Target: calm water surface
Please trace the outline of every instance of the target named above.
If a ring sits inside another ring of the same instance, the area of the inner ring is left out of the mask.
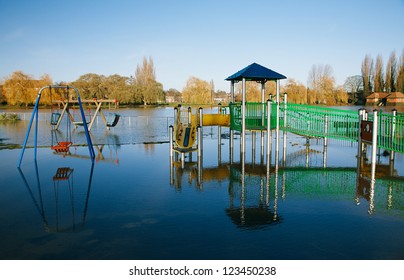
[[[198,169],[197,156],[187,157],[183,168],[178,160],[170,164],[167,125],[172,123],[172,109],[122,110],[123,120],[109,132],[101,125],[95,127],[92,133],[97,159],[93,166],[88,158],[88,148],[80,145],[72,147],[70,155],[64,157],[53,153],[49,146],[52,142],[52,135],[45,117],[40,123],[38,158],[36,164],[33,158],[33,149],[26,149],[21,169],[16,168],[21,149],[0,149],[0,222],[0,259],[404,259],[404,157],[397,153],[394,165],[389,167],[389,157],[378,156],[381,175],[376,180],[373,193],[368,181],[357,172],[356,144],[339,141],[330,141],[325,158],[322,141],[313,139],[306,143],[306,139],[288,134],[286,158],[280,149],[279,165],[275,165],[275,152],[272,153],[272,164],[268,172],[260,153],[258,136],[256,152],[252,153],[252,137],[248,134],[246,166],[241,168],[237,137],[234,164],[229,163],[228,129],[222,129],[221,154],[218,153],[217,128],[204,128],[204,148],[202,164]],[[0,124],[0,137],[2,145],[21,144],[25,134],[27,121],[16,123]],[[82,132],[78,129],[71,131],[75,144],[85,143]],[[59,138],[66,137],[62,126]],[[394,178],[387,176],[392,168]]]

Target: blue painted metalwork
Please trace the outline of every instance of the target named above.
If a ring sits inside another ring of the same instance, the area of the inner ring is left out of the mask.
[[[31,130],[34,119],[35,119],[34,145],[34,158],[36,162],[37,156],[37,147],[38,125],[38,108],[41,97],[42,91],[45,89],[59,88],[72,89],[76,92],[79,105],[85,133],[88,146],[91,159],[94,164],[95,154],[88,128],[85,117],[80,95],[78,89],[74,87],[70,86],[45,86],[40,89],[38,93],[37,97],[28,127],[22,148],[18,164],[18,167],[20,167],[23,159],[24,154],[28,140]]]

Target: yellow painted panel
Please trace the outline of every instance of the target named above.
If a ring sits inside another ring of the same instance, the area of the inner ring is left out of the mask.
[[[230,126],[230,115],[216,114],[204,114],[203,117],[203,126]]]

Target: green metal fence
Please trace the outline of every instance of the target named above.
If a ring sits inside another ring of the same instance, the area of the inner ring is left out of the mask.
[[[359,116],[357,111],[343,110],[324,107],[289,103],[280,107],[285,119],[287,119],[286,125],[280,128],[293,133],[311,137],[327,137],[337,139],[353,141],[357,141],[359,136]]]
[[[286,103],[279,104],[280,112],[280,129],[296,134],[310,137],[329,138],[352,141],[358,141],[360,132],[359,125],[360,123],[358,111],[337,109],[319,106],[313,106],[300,104]],[[404,154],[404,114],[398,114],[395,116],[391,114],[380,113],[378,123],[378,147],[399,152]],[[267,130],[267,103],[246,102],[246,130]],[[242,126],[241,103],[231,103],[229,106],[231,118],[230,129],[241,131]],[[277,105],[271,102],[271,129],[276,128]],[[368,120],[372,121],[374,114],[368,114]]]
[[[379,113],[378,116],[378,147],[386,149],[403,153],[404,151],[404,114],[397,114],[395,117],[393,114]],[[373,121],[373,114],[369,114],[368,120]]]
[[[247,102],[246,105],[246,130],[267,130],[267,103]],[[229,103],[231,124],[230,125],[231,129],[238,131],[241,131],[242,125],[242,114],[241,103]],[[276,118],[277,114],[276,109],[276,103],[271,103],[271,129],[276,128]]]

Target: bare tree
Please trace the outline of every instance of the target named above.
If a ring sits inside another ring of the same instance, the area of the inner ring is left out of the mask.
[[[395,92],[396,90],[397,67],[397,61],[395,51],[393,51],[390,55],[389,59],[387,63],[386,70],[386,90],[389,92]]]
[[[401,92],[404,93],[404,50],[403,48],[401,56],[399,60],[399,64],[397,72],[396,86],[396,90]]]
[[[356,76],[351,76],[346,78],[344,85],[344,88],[348,93],[350,97],[351,101],[355,102],[362,97],[360,95],[363,91],[363,81],[362,76],[358,75],[354,75]]]
[[[364,96],[365,98],[371,94],[373,87],[372,88],[373,72],[373,60],[370,55],[366,55],[362,63],[361,69],[362,75],[364,92]]]
[[[374,91],[377,92],[383,92],[384,90],[384,81],[383,64],[383,60],[381,55],[379,54],[376,59],[375,69],[374,78]]]
[[[333,70],[330,65],[326,64],[327,65],[313,65],[309,73],[308,84],[310,91],[314,96],[315,103],[331,104],[335,104],[334,89],[335,83],[335,79],[333,75]],[[309,102],[314,99],[312,97],[308,98]]]

